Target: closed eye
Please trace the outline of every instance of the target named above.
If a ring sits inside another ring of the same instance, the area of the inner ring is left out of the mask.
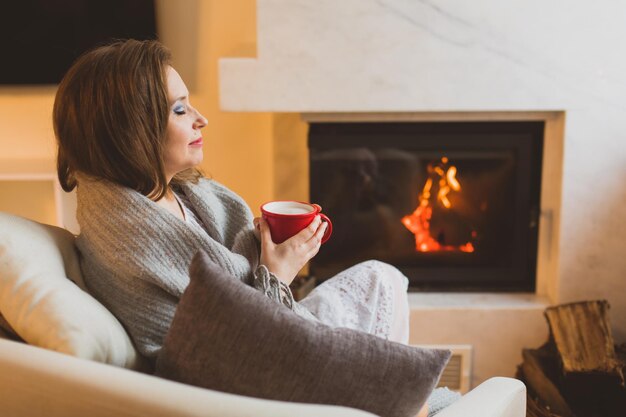
[[[175,107],[174,106],[173,112],[178,115],[182,115],[186,114],[186,110],[185,106],[180,105]]]

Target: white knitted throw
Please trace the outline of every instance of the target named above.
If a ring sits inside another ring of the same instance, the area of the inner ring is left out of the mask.
[[[253,272],[257,269],[259,261],[259,244],[253,232],[252,212],[241,198],[216,181],[203,179],[196,185],[189,183],[177,190],[185,195],[203,224],[204,229],[179,219],[138,192],[110,182],[80,175],[77,193],[78,202],[77,217],[81,230],[77,240],[85,282],[91,293],[108,308],[121,321],[144,356],[154,359],[159,352],[174,315],[179,300],[189,281],[189,265],[194,254],[199,250],[205,251],[213,262],[247,284],[255,286],[266,294],[309,318],[313,318],[312,314],[295,303],[288,289],[278,283],[276,277],[261,267],[256,281]]]

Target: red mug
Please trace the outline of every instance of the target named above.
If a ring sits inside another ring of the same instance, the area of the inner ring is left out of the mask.
[[[322,239],[321,243],[325,243],[332,234],[332,223],[328,217],[321,213],[321,208],[319,205],[295,201],[272,201],[262,205],[260,209],[264,220],[268,223],[270,230],[273,242],[277,244],[281,243],[293,236],[308,226],[314,220],[315,216],[320,215],[322,220],[327,222],[327,228]]]

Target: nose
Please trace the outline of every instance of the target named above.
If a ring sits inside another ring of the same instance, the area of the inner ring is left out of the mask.
[[[197,116],[195,121],[194,124],[194,128],[198,129],[202,129],[204,127],[208,124],[208,121],[200,112],[196,111]]]

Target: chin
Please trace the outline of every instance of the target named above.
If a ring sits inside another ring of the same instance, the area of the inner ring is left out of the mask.
[[[200,155],[198,157],[190,158],[190,163],[188,168],[193,168],[199,165],[203,162],[203,155],[200,151]]]
[[[203,158],[199,158],[198,160],[194,162],[193,167],[197,167],[199,165],[203,162]]]

